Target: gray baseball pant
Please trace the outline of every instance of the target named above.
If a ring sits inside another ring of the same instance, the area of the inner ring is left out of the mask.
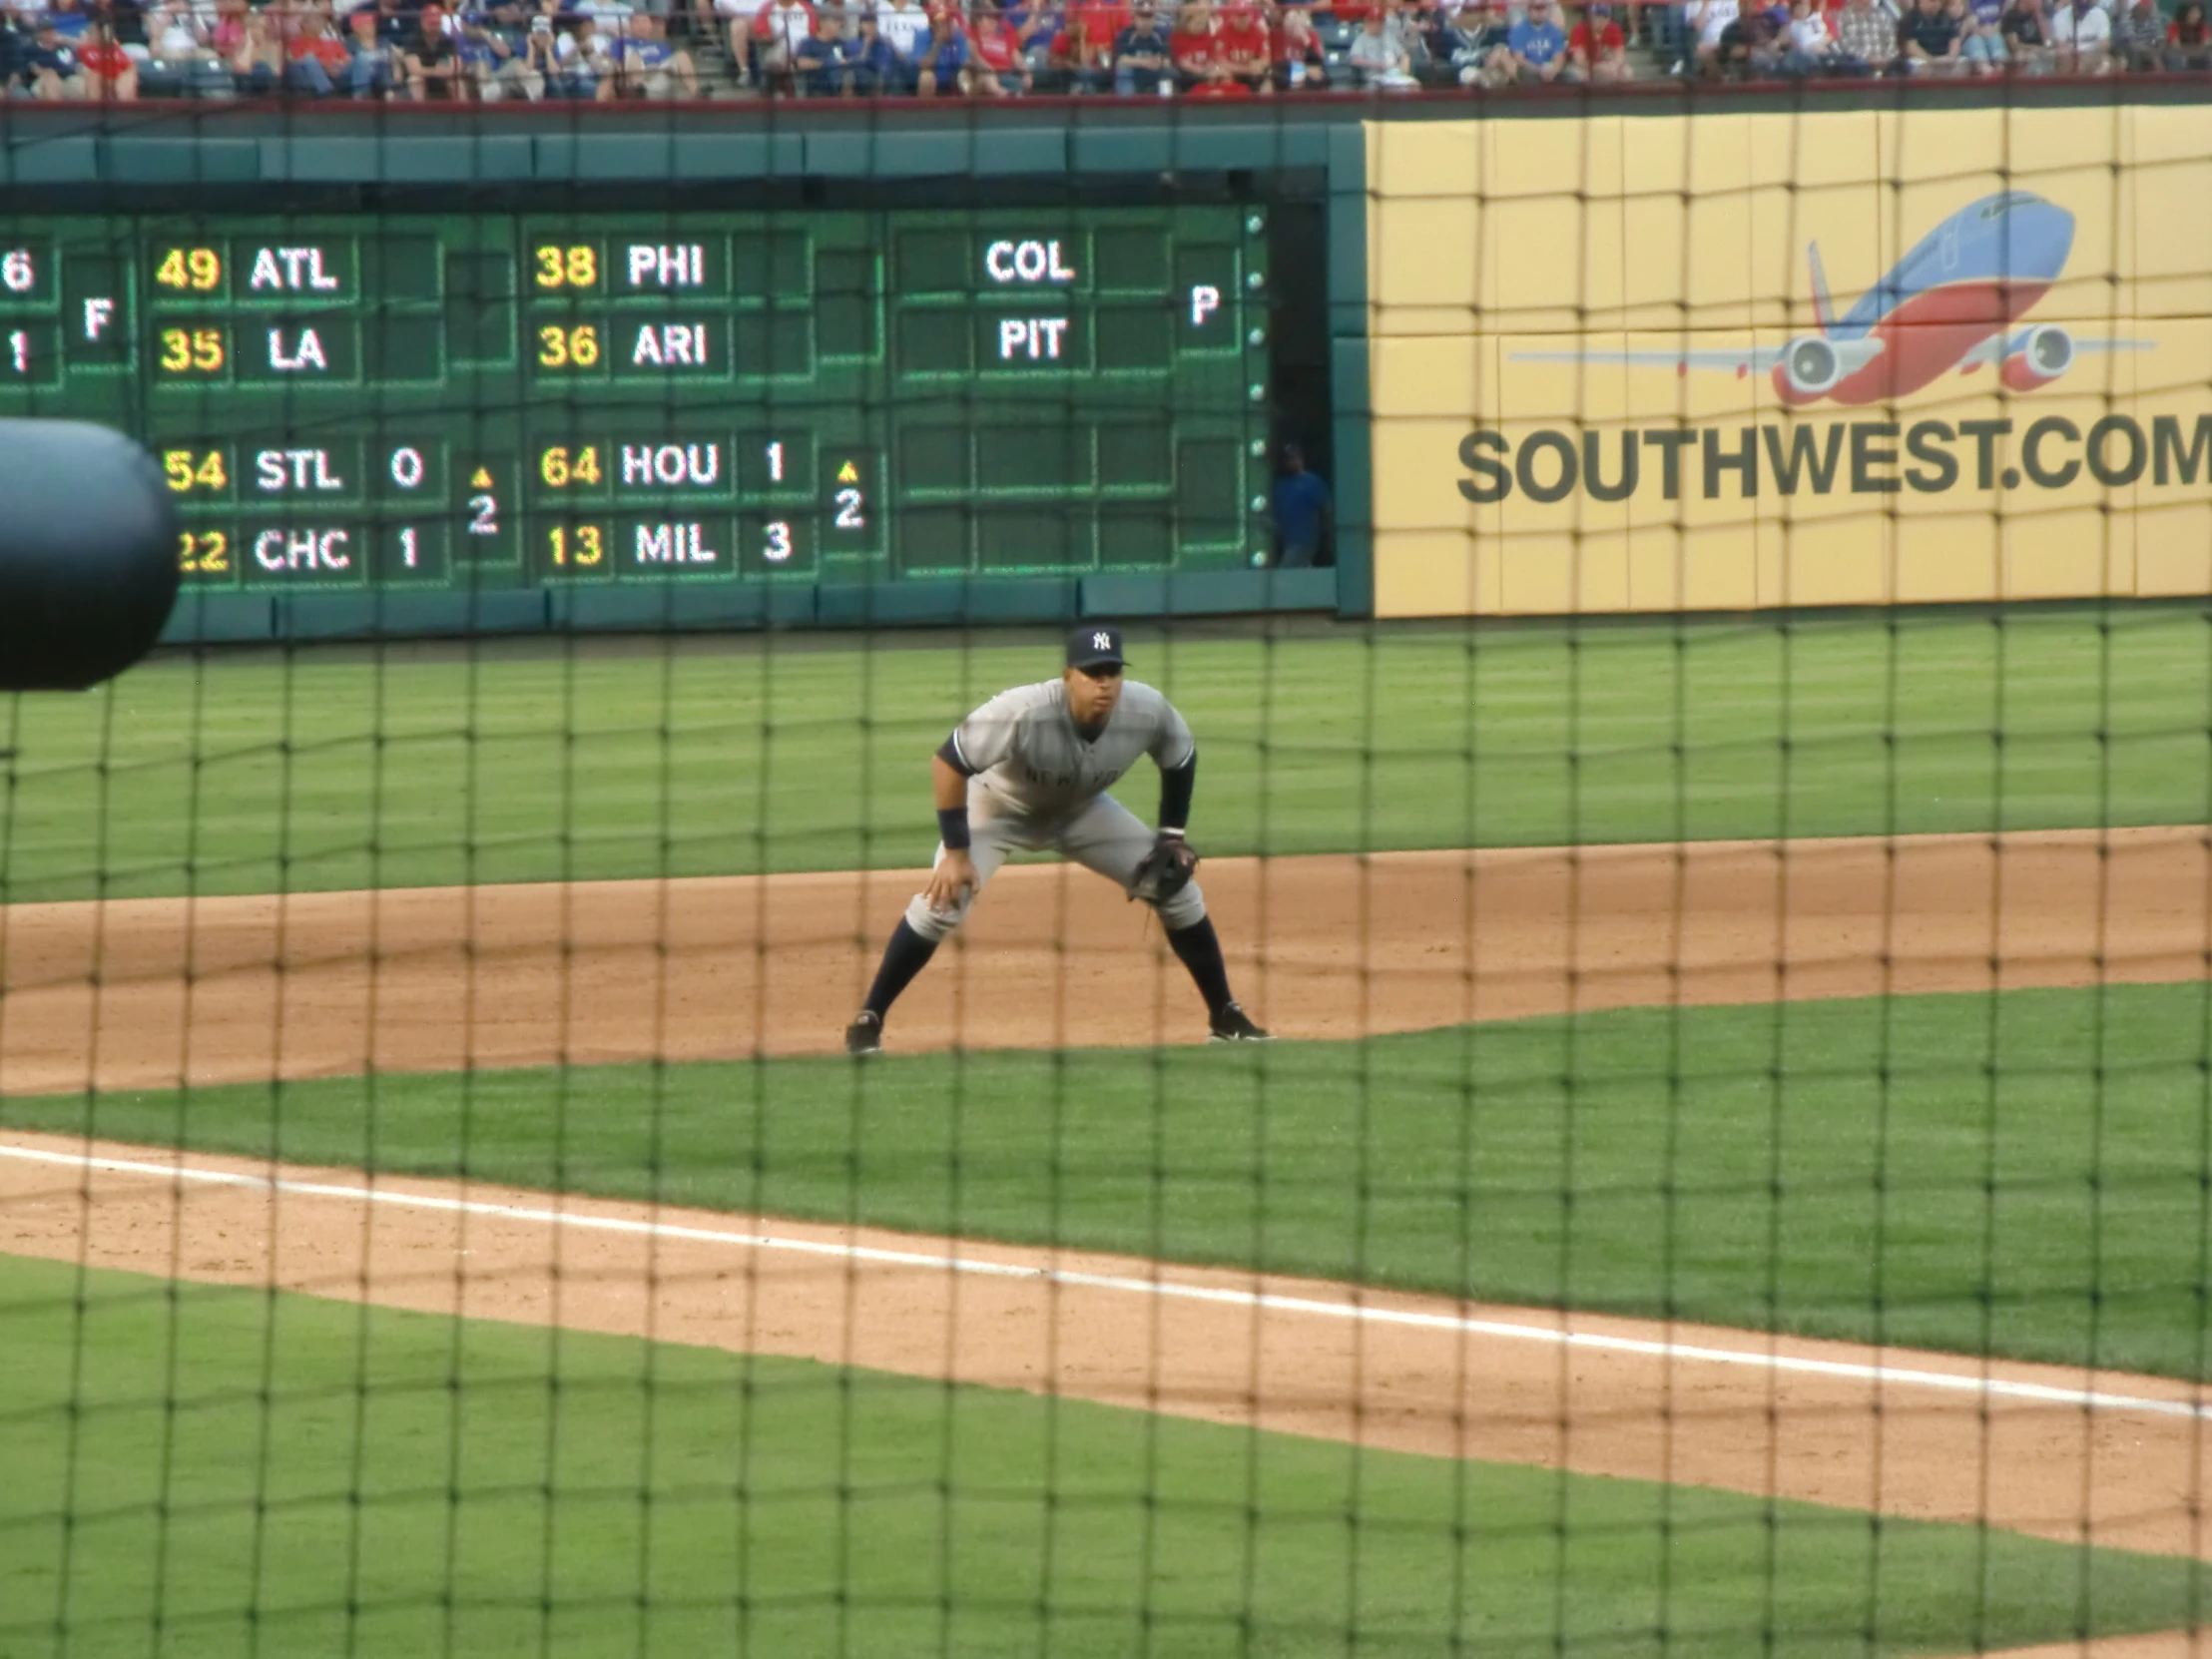
[[[1012,850],[1055,851],[1116,882],[1126,893],[1139,864],[1155,844],[1155,831],[1109,796],[1100,796],[1067,820],[1036,822],[1007,812],[985,818],[975,812],[971,796],[971,857],[977,880],[954,910],[933,911],[923,893],[915,894],[904,917],[911,930],[932,942],[944,939],[960,925],[980,892]],[[1206,916],[1203,894],[1195,880],[1158,908],[1164,926],[1172,932],[1194,925]],[[945,849],[940,843],[932,867],[944,857]]]

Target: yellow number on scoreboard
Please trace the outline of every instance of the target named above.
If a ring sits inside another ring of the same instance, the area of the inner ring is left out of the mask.
[[[595,485],[601,481],[600,463],[595,446],[588,446],[573,452],[565,446],[546,449],[541,458],[541,477],[552,488],[563,488],[572,483]]]
[[[596,566],[603,560],[605,548],[602,532],[599,526],[587,524],[575,527],[573,534],[565,527],[554,527],[548,532],[553,565]]]
[[[229,570],[229,540],[226,532],[218,530],[202,532],[185,531],[180,538],[180,569],[186,573],[223,573]]]
[[[163,461],[165,474],[173,491],[186,494],[196,489],[220,489],[226,487],[228,482],[223,453],[219,450],[202,453],[188,450],[170,450],[164,452]]]
[[[215,328],[190,329],[166,328],[161,330],[159,364],[162,371],[171,373],[214,372],[222,368],[226,359],[222,330]]]
[[[537,285],[542,288],[594,286],[598,278],[596,253],[590,245],[562,246],[540,246],[535,252]]]
[[[539,346],[538,363],[550,368],[592,367],[600,358],[600,344],[595,324],[582,324],[572,327],[548,325],[538,329]]]
[[[166,287],[199,291],[212,290],[221,282],[223,261],[217,250],[204,248],[176,248],[168,250],[157,265],[155,280]]]

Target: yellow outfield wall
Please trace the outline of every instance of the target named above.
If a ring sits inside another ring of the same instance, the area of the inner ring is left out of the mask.
[[[2212,593],[2212,106],[2104,106],[1370,124],[1367,130],[1376,614],[1382,616],[1594,612]]]

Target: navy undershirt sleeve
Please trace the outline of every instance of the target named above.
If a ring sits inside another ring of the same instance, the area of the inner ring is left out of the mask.
[[[1196,755],[1194,751],[1189,760],[1179,768],[1161,768],[1161,798],[1157,823],[1159,829],[1181,830],[1187,827],[1195,785]]]
[[[975,777],[975,769],[968,765],[961,753],[957,741],[957,735],[948,736],[945,742],[936,753],[949,766],[964,777]]]

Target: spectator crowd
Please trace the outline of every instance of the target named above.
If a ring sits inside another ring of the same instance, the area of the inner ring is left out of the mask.
[[[778,96],[1007,98],[1039,93],[1244,98],[1323,89],[1379,91],[1616,82],[1671,74],[1732,80],[2212,71],[2206,0],[1712,0],[1626,5],[1609,0],[472,0],[467,10],[419,0],[0,0],[0,68],[14,97],[44,100],[290,96],[307,100],[516,101]]]
[[[2212,33],[2208,33],[2205,0],[2177,0],[2170,15],[2157,0],[1780,0],[1762,7],[1753,0],[1693,0],[1685,9],[1679,67],[1702,75],[1761,80],[1824,77],[1991,78],[2010,74],[2096,76],[2120,72],[2182,72],[2212,70]]]

